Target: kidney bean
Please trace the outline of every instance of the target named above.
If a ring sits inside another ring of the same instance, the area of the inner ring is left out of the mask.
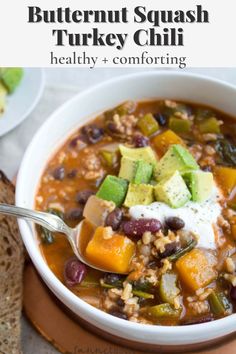
[[[182,229],[185,225],[184,221],[181,218],[177,217],[170,217],[165,219],[165,223],[168,228],[172,230],[178,230]]]
[[[63,180],[65,176],[65,168],[62,166],[58,166],[60,167],[55,168],[53,172],[53,175],[54,179],[59,180]]]
[[[104,130],[96,125],[94,124],[90,124],[92,125],[87,125],[83,127],[81,131],[84,136],[85,136],[88,143],[94,144],[101,140],[103,136],[104,132]]]
[[[121,224],[123,214],[121,209],[117,208],[115,209],[107,215],[105,222],[106,227],[107,226],[111,226],[113,230],[117,230]]]
[[[154,113],[154,117],[159,124],[161,126],[165,126],[167,124],[167,120],[166,116],[160,113],[156,113],[155,115]]]
[[[82,215],[82,208],[78,207],[79,208],[75,208],[69,209],[66,213],[65,218],[68,220],[73,221],[77,221],[81,219]]]
[[[234,286],[232,286],[230,290],[230,298],[234,301],[236,301],[236,287]]]
[[[144,147],[148,146],[149,142],[148,138],[147,138],[140,134],[138,134],[134,136],[133,139],[133,144],[134,144],[136,148]]]
[[[76,196],[76,201],[80,204],[85,205],[90,196],[95,194],[95,192],[90,190],[85,190],[78,192]]]
[[[144,218],[142,219],[132,220],[128,221],[123,224],[123,230],[125,234],[125,235],[129,236],[138,237],[142,237],[143,234],[147,231],[148,231],[154,234],[155,233],[159,231],[162,227],[161,223],[159,220],[155,219],[150,219]]]
[[[87,270],[86,266],[77,259],[78,258],[73,257],[66,262],[64,270],[64,276],[65,282],[67,286],[73,286],[77,284],[80,284],[86,275],[87,274]]]
[[[127,315],[121,312],[117,311],[112,311],[109,313],[113,316],[126,320],[128,319]]]
[[[180,248],[180,243],[176,242],[172,242],[170,243],[165,245],[165,249],[164,252],[160,253],[159,252],[159,256],[160,258],[164,258],[168,257],[173,254],[177,252]]]

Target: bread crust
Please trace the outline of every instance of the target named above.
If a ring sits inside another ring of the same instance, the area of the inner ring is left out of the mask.
[[[22,306],[22,296],[23,292],[22,285],[22,280],[24,260],[24,253],[23,246],[16,219],[8,216],[0,215],[0,354],[17,354],[21,353],[20,336],[20,322]],[[2,171],[0,171],[0,203],[15,204],[15,188]]]

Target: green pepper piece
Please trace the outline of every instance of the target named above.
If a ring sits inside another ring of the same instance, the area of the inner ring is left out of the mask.
[[[100,149],[100,153],[107,166],[112,167],[114,167],[116,164],[118,160],[119,145],[115,143],[104,146]]]
[[[147,293],[143,291],[138,290],[134,290],[132,291],[133,295],[146,299],[153,299],[154,297],[154,295],[149,293]]]
[[[198,124],[200,132],[204,134],[207,133],[220,134],[220,126],[219,121],[214,117],[210,117],[212,118],[208,118],[204,120],[203,120]]]
[[[228,300],[223,293],[217,293],[213,291],[208,297],[208,301],[212,312],[216,315],[222,315],[224,314],[226,310],[230,308],[230,304]]]
[[[171,116],[169,120],[169,128],[173,131],[177,133],[186,133],[190,132],[192,124],[193,123],[189,120],[182,119],[172,116]]]
[[[194,117],[195,115],[195,120],[197,121],[201,121],[206,119],[209,118],[215,117],[215,113],[211,110],[203,108],[198,108],[196,111]]]
[[[146,114],[142,117],[139,120],[137,124],[141,131],[145,136],[149,136],[153,134],[159,130],[159,124],[151,113],[147,113],[149,114]]]
[[[160,318],[167,317],[179,317],[181,313],[181,308],[177,310],[178,309],[174,309],[169,303],[164,303],[159,305],[153,306],[148,308],[148,314],[154,317]]]
[[[112,167],[114,166],[117,161],[117,154],[113,152],[104,150],[100,150],[102,151],[100,152],[107,166]]]
[[[135,111],[136,107],[136,103],[132,101],[127,101],[125,102],[111,110],[107,111],[104,113],[106,120],[108,120],[112,118],[115,114],[118,114],[120,116],[122,116],[133,113]]]
[[[159,293],[162,301],[166,302],[164,303],[174,304],[174,300],[176,296],[180,293],[180,289],[178,288],[176,284],[177,282],[177,275],[173,273],[166,273],[162,275],[159,286]]]
[[[196,239],[192,239],[194,240],[189,241],[186,246],[185,248],[181,249],[172,255],[168,257],[168,260],[171,261],[175,261],[181,257],[185,254],[191,251],[197,244],[197,240]]]

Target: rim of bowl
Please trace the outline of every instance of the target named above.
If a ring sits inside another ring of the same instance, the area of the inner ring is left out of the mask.
[[[32,246],[32,240],[28,236],[32,231],[28,226],[27,222],[23,220],[18,221],[22,238],[28,252],[34,264],[47,284],[56,295],[65,303],[64,298],[68,300],[67,304],[73,311],[72,307],[83,308],[83,312],[87,312],[94,317],[96,323],[106,322],[106,327],[110,327],[110,329],[114,329],[118,326],[123,329],[135,333],[136,340],[145,343],[145,333],[155,335],[157,339],[156,343],[161,345],[162,339],[165,344],[167,339],[173,336],[177,339],[179,338],[177,345],[183,343],[191,344],[203,342],[211,339],[228,334],[233,332],[236,318],[235,314],[219,319],[210,322],[185,326],[162,326],[136,323],[129,321],[125,321],[102,311],[85,302],[68,289],[54,274],[43,259],[39,251],[35,241]],[[47,126],[53,121],[60,111],[70,105],[80,97],[86,96],[98,91],[100,87],[104,87],[108,86],[112,83],[116,83],[139,77],[139,78],[152,76],[173,77],[187,77],[194,80],[198,80],[210,82],[214,85],[220,85],[223,89],[227,87],[236,92],[236,87],[233,85],[221,80],[198,74],[174,71],[151,71],[145,72],[140,72],[113,78],[93,86],[77,94],[59,107],[48,117],[33,137],[24,154],[17,177],[16,190],[16,205],[20,206],[24,206],[24,193],[23,191],[24,181],[29,165],[28,161],[31,157],[31,151],[34,147],[35,141],[47,130]],[[206,335],[206,333],[214,333],[214,335]],[[157,338],[157,333],[163,337]],[[195,339],[190,336],[194,335]]]

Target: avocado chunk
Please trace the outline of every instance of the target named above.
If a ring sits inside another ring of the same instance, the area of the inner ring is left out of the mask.
[[[174,208],[178,208],[182,206],[188,201],[190,200],[191,196],[191,195],[186,185],[184,180],[179,172],[180,171],[175,171],[174,173],[164,179],[154,187],[154,194],[157,201],[163,202],[167,204],[171,207]]]
[[[1,71],[1,79],[3,84],[4,84],[8,91],[10,93],[14,92],[14,91],[19,84],[22,79],[23,75],[23,69],[21,68],[3,68]]]
[[[150,182],[152,176],[153,170],[153,166],[149,163],[146,162],[142,160],[140,160],[136,162],[136,168],[135,175],[133,179],[133,183],[138,184],[146,184]]]
[[[148,163],[150,163],[154,165],[156,165],[157,161],[157,158],[154,152],[150,146],[139,148],[131,148],[127,147],[124,145],[119,145],[120,152],[123,158],[124,157],[129,158],[135,160],[142,160]]]
[[[212,192],[212,191],[214,184],[213,174],[209,172],[205,172],[198,170],[200,171],[196,171],[186,172],[186,173],[182,175],[192,195],[192,200],[196,202],[203,202],[208,199]]]
[[[97,197],[105,200],[112,201],[117,205],[115,206],[120,206],[123,202],[125,198],[127,191],[128,187],[128,183],[125,179],[119,178],[115,176],[107,175],[103,182],[102,183],[96,195]]]
[[[135,175],[135,174],[137,167],[137,162],[134,160],[127,157],[122,157],[121,160],[120,168],[119,173],[119,177],[125,179],[129,181],[132,181]]]
[[[158,163],[155,172],[155,176],[157,181],[160,181],[167,176],[173,173],[177,170],[181,173],[188,171],[194,170],[198,170],[199,168],[198,164],[197,163],[193,157],[188,151],[187,149],[180,145],[172,145]]]
[[[152,175],[153,170],[153,166],[151,164],[141,160],[136,161],[132,159],[124,157],[122,157],[121,162],[120,170],[119,173],[119,177],[127,180],[136,184],[144,183],[149,183]]]
[[[3,112],[4,113],[6,105],[6,101],[7,91],[4,85],[0,83],[0,116]]]
[[[142,184],[134,184],[130,183],[129,186],[127,194],[125,200],[124,205],[127,207],[131,207],[137,205],[147,205],[152,203],[154,199],[153,192],[153,187],[152,185]]]

